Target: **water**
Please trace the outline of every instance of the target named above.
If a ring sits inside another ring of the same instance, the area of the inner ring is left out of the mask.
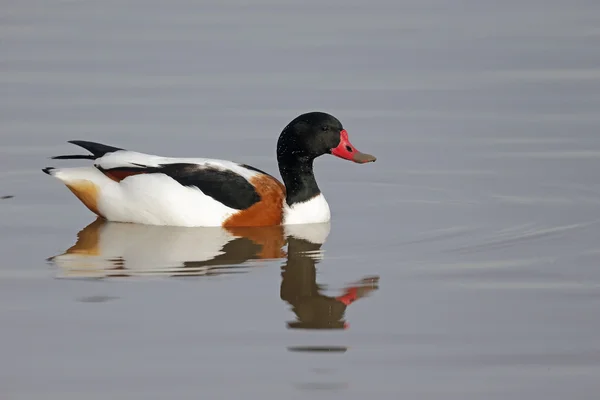
[[[600,317],[600,244],[600,133],[600,5],[589,1],[340,1],[170,2],[148,1],[19,1],[4,2],[0,23],[0,196],[15,196],[0,199],[0,395],[8,399],[286,398],[553,399],[595,399],[600,388]],[[64,187],[39,171],[42,167],[81,164],[47,159],[73,151],[67,140],[84,139],[162,155],[215,157],[244,162],[277,175],[274,147],[280,130],[296,115],[310,110],[326,110],[341,119],[356,147],[378,157],[376,164],[356,165],[326,156],[316,162],[317,178],[332,208],[333,220],[319,232],[237,232],[125,226],[99,223]]]

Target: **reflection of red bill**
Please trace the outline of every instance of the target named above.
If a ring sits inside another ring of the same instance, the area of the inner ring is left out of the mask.
[[[345,305],[347,306],[354,302],[358,297],[358,289],[357,287],[353,287],[348,289],[347,289],[346,293],[343,295],[336,298],[337,300],[341,302]]]

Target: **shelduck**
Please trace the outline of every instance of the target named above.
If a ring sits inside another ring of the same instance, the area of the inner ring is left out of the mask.
[[[349,140],[347,132],[337,118],[321,111],[299,115],[282,130],[277,143],[277,159],[283,184],[267,173],[251,166],[230,161],[199,158],[170,158],[136,152],[92,142],[77,140],[68,142],[88,150],[92,155],[65,155],[51,158],[56,159],[94,159],[94,166],[71,168],[44,168],[43,172],[61,180],[90,211],[109,221],[156,225],[197,227],[202,226],[241,227],[322,223],[330,220],[330,209],[316,182],[313,170],[313,161],[321,155],[329,154],[358,163],[374,162],[376,157],[358,151]]]

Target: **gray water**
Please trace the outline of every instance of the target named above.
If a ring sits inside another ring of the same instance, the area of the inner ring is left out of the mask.
[[[0,17],[0,196],[15,196],[0,200],[0,397],[4,399],[215,399],[219,398],[434,399],[596,399],[600,390],[600,243],[600,3],[589,1],[340,1],[148,1],[4,0]],[[243,162],[276,174],[275,141],[282,128],[299,113],[315,110],[330,112],[343,122],[356,148],[378,156],[376,164],[356,165],[326,156],[316,162],[318,181],[333,210],[330,232],[321,247],[275,233],[219,242],[220,233],[201,232],[210,249],[190,260],[187,252],[197,250],[194,233],[96,223],[91,213],[61,184],[40,172],[42,167],[84,164],[47,159],[74,150],[67,140],[84,139],[155,154],[222,158]],[[336,298],[353,290],[361,297],[346,307]],[[45,260],[71,249],[66,261]]]

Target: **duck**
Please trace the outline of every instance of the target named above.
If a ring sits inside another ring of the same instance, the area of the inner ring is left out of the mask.
[[[108,221],[149,225],[192,227],[250,227],[307,224],[328,222],[331,218],[330,208],[316,181],[313,168],[314,159],[327,154],[359,164],[375,162],[377,157],[358,151],[350,141],[346,130],[338,119],[331,114],[315,111],[299,115],[284,127],[277,141],[277,162],[283,183],[266,172],[246,164],[220,159],[167,157],[132,151],[99,143],[73,139],[70,143],[87,150],[90,154],[63,155],[50,158],[58,160],[93,159],[93,166],[61,168],[45,167],[43,172],[61,181],[91,212]]]

